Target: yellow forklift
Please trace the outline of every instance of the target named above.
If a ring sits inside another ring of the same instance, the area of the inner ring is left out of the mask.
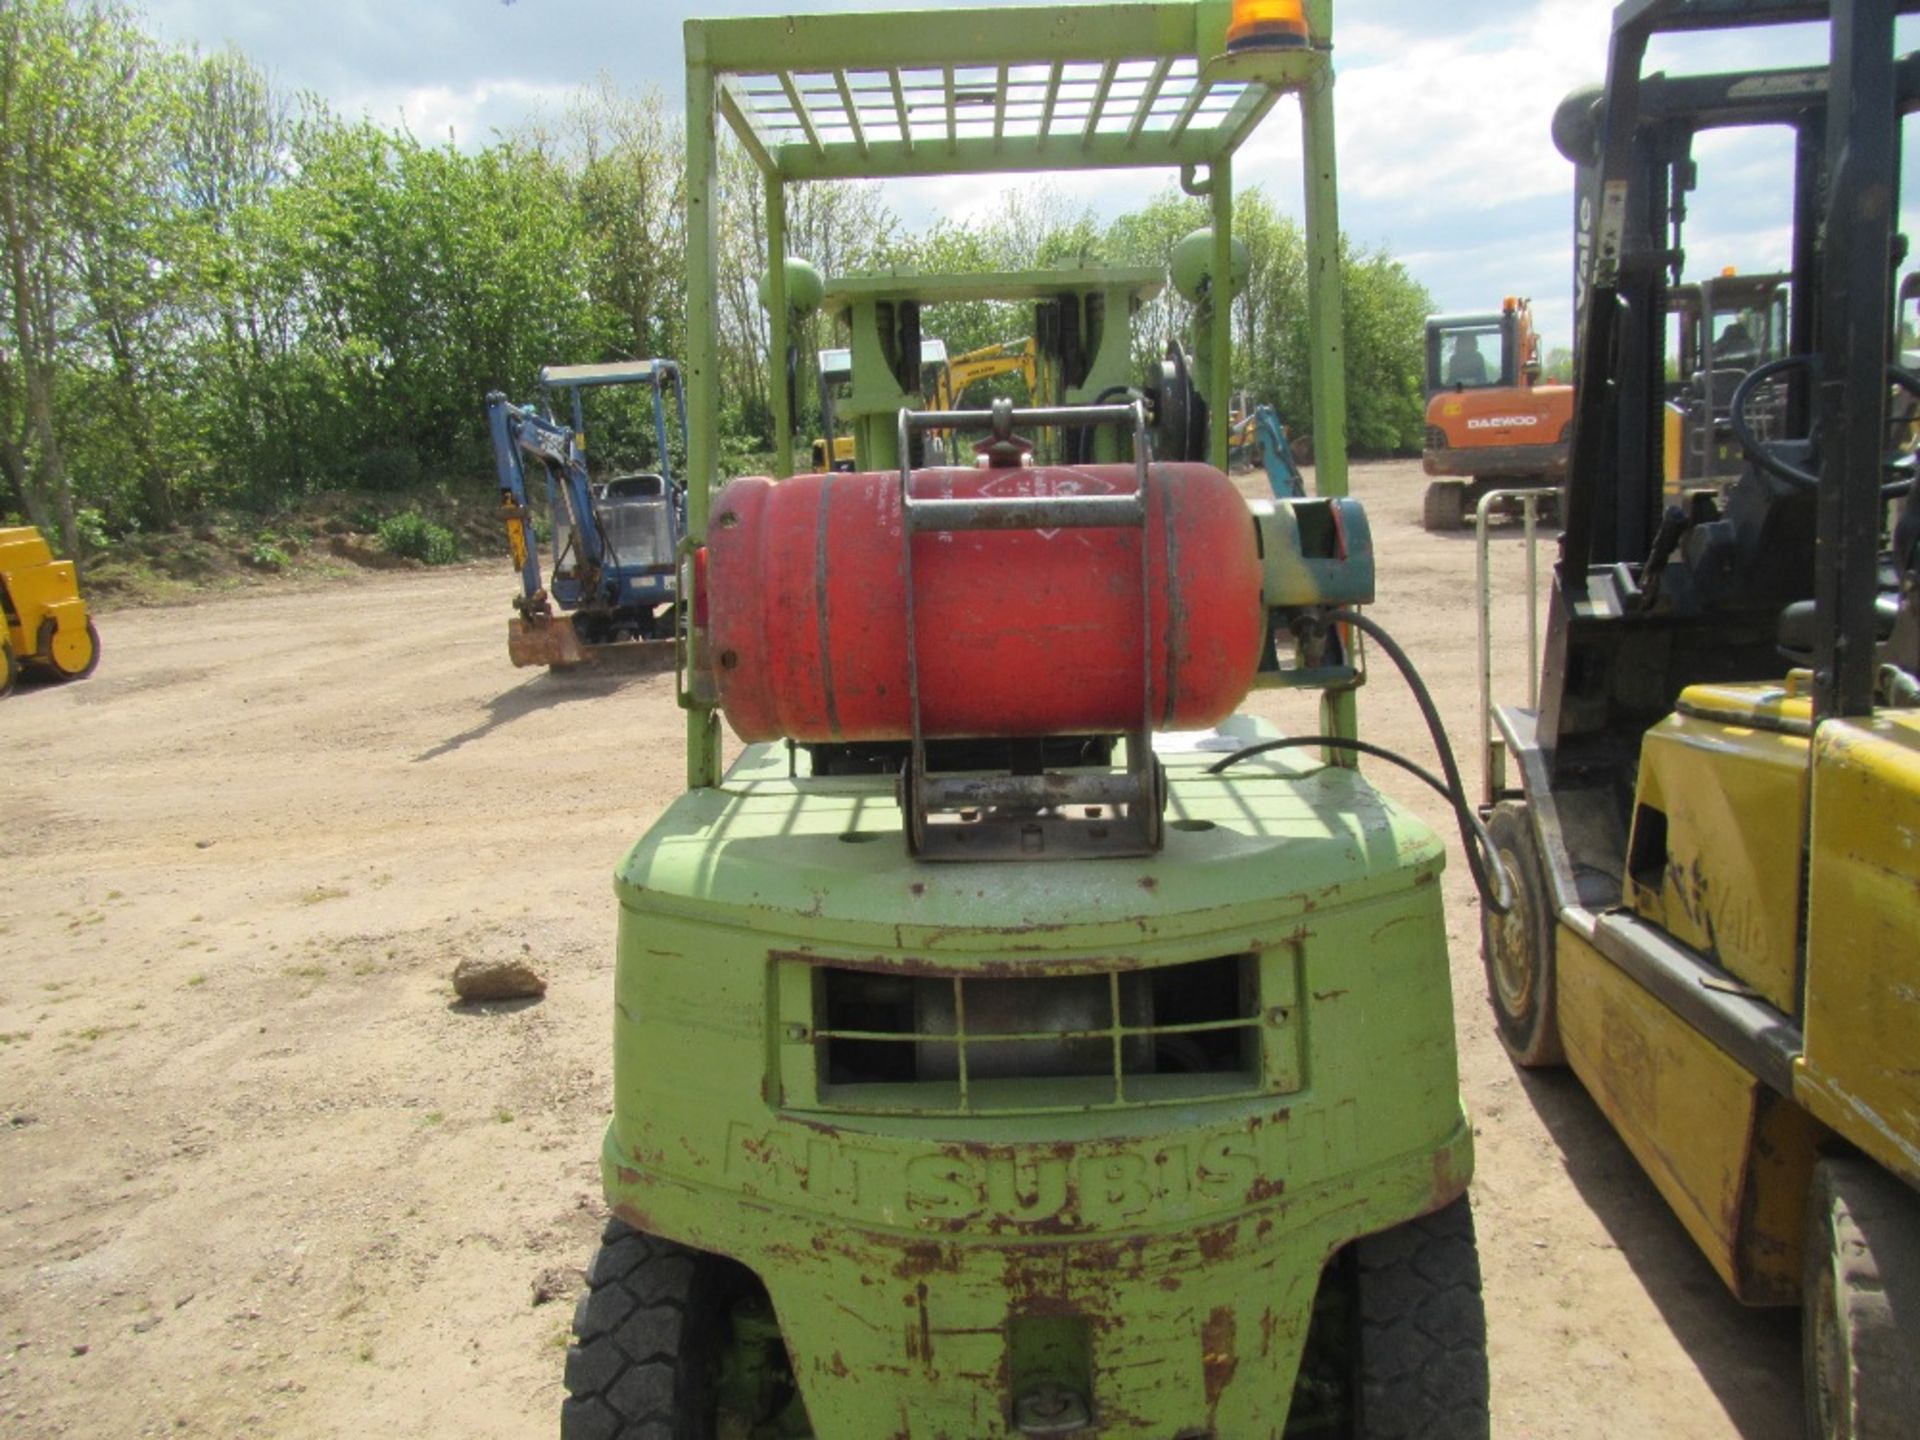
[[[98,631],[78,590],[76,569],[72,562],[56,560],[40,531],[32,526],[0,527],[0,665],[0,697],[10,692],[23,670],[35,670],[56,680],[77,680],[91,675],[99,662],[100,646]]]
[[[1487,760],[1492,833],[1515,883],[1515,905],[1482,926],[1489,993],[1502,1040],[1519,1065],[1569,1064],[1732,1292],[1747,1304],[1802,1306],[1809,1434],[1819,1437],[1913,1436],[1920,1428],[1920,523],[1910,431],[1894,420],[1893,392],[1920,393],[1894,342],[1900,119],[1920,107],[1920,55],[1895,55],[1894,23],[1915,1],[1634,0],[1617,10],[1605,92],[1571,97],[1555,117],[1555,143],[1582,169],[1580,364],[1565,517],[1536,708],[1498,708]],[[1703,131],[1781,125],[1794,131],[1787,353],[1746,371],[1728,405],[1746,465],[1726,489],[1663,505],[1667,293],[1683,279],[1685,204]],[[1667,32],[1749,29],[1813,20],[1830,30],[1831,63],[1757,74],[1643,74],[1648,45]],[[1777,429],[1757,429],[1751,404],[1772,385],[1785,393]]]

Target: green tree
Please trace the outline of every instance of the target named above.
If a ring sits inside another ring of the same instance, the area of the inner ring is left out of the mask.
[[[151,199],[143,145],[153,134],[152,48],[124,8],[106,3],[68,5],[60,0],[12,0],[0,8],[0,293],[0,417],[7,425],[0,460],[17,503],[38,525],[55,531],[68,554],[79,552],[75,497],[57,417],[62,364],[100,318],[93,308],[103,289],[127,309],[106,318],[110,328],[117,320],[129,356],[136,301],[113,289],[128,276],[121,266],[106,270],[102,247],[138,231],[137,211]]]
[[[1349,439],[1355,450],[1382,454],[1418,451],[1422,438],[1421,374],[1423,322],[1431,302],[1426,292],[1385,252],[1355,252],[1343,241],[1341,246]],[[1233,305],[1236,386],[1255,404],[1273,404],[1291,426],[1307,429],[1312,414],[1305,236],[1297,221],[1278,212],[1261,190],[1244,191],[1235,206],[1236,233],[1249,249],[1248,281]],[[1184,236],[1211,223],[1206,202],[1170,189],[1109,225],[1106,246],[1114,261],[1169,268],[1173,249]],[[1160,356],[1171,339],[1190,344],[1192,305],[1170,289],[1143,309],[1136,331],[1136,357],[1143,367]]]
[[[1343,246],[1342,260],[1345,291],[1345,352],[1350,446],[1364,453],[1402,453],[1420,450],[1424,432],[1423,366],[1424,362],[1424,318],[1431,308],[1431,296],[1409,276],[1402,264],[1381,251],[1353,254]]]
[[[608,327],[590,295],[589,254],[577,209],[553,201],[565,191],[550,159],[509,142],[470,155],[360,123],[304,126],[296,145],[297,178],[272,192],[271,244],[288,247],[303,281],[299,327],[321,382],[304,396],[307,417],[325,439],[323,473],[378,478],[442,462],[479,463],[481,401],[490,389],[524,390],[541,363],[600,351]]]

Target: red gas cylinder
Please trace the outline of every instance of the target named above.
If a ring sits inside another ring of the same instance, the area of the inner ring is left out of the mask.
[[[1208,465],[1175,463],[1150,467],[1143,527],[921,531],[913,536],[912,576],[923,729],[930,738],[1119,733],[1144,728],[1203,728],[1229,715],[1251,687],[1263,640],[1262,573],[1250,511],[1230,480]],[[721,707],[743,740],[895,740],[910,737],[907,587],[899,474],[856,473],[733,480],[714,501],[707,550],[711,594],[707,654]],[[914,500],[1136,494],[1140,481],[1132,464],[997,469],[936,468],[914,472]]]

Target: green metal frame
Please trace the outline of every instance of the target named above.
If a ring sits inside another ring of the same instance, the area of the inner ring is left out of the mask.
[[[1210,204],[1216,276],[1231,274],[1234,153],[1285,94],[1299,98],[1304,141],[1311,375],[1318,494],[1347,494],[1345,398],[1331,61],[1332,0],[1307,0],[1314,47],[1280,52],[1226,54],[1230,0],[1162,0],[1158,3],[1062,5],[1015,13],[1003,8],[688,21],[685,27],[690,395],[688,553],[706,541],[710,497],[719,484],[718,287],[718,121],[723,115],[764,179],[771,355],[786,353],[790,318],[786,279],[786,183],[810,180],[1041,171],[1155,168],[1179,170],[1183,187]],[[688,784],[696,789],[720,783],[720,737],[716,710],[682,685],[688,720]],[[791,420],[784,386],[773,388],[778,474],[793,473]],[[1327,697],[1323,722],[1340,735],[1356,732],[1354,696],[1344,690]],[[1231,326],[1214,325],[1204,369],[1213,376],[1231,375]],[[1228,406],[1213,406],[1212,460],[1224,469],[1228,458]],[[692,594],[692,566],[682,564],[683,586]]]
[[[882,351],[883,307],[907,300],[925,305],[986,300],[1014,302],[1048,301],[1063,296],[1099,296],[1104,302],[1103,313],[1123,322],[1106,326],[1083,383],[1053,398],[1055,404],[1089,404],[1111,387],[1129,383],[1132,367],[1130,318],[1138,303],[1155,298],[1166,283],[1156,267],[1091,267],[1076,269],[936,276],[917,273],[864,275],[831,281],[824,292],[823,309],[829,316],[844,317],[850,334],[852,394],[835,412],[853,423],[858,468],[869,470],[899,467],[897,416],[902,405],[926,409],[931,396],[902,392]],[[1095,435],[1095,459],[1111,462],[1123,459],[1132,443],[1110,430]]]

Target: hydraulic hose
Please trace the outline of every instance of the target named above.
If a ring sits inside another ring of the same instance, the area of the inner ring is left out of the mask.
[[[1084,464],[1092,452],[1093,436],[1091,429],[1068,431],[1065,440],[1065,461],[1070,464]],[[1102,407],[1121,396],[1129,400],[1144,399],[1142,392],[1132,386],[1115,384],[1105,387],[1091,403]]]
[[[1466,797],[1464,786],[1448,735],[1428,689],[1407,654],[1378,623],[1354,610],[1335,610],[1326,617],[1328,623],[1347,623],[1373,639],[1401,672],[1425,720],[1441,763],[1444,779],[1397,752],[1367,741],[1322,735],[1284,738],[1255,744],[1230,753],[1207,770],[1215,775],[1246,759],[1274,751],[1313,746],[1344,750],[1382,758],[1413,774],[1449,801],[1457,822],[1472,879],[1483,903],[1493,914],[1506,915],[1513,906],[1512,882],[1485,826]]]

